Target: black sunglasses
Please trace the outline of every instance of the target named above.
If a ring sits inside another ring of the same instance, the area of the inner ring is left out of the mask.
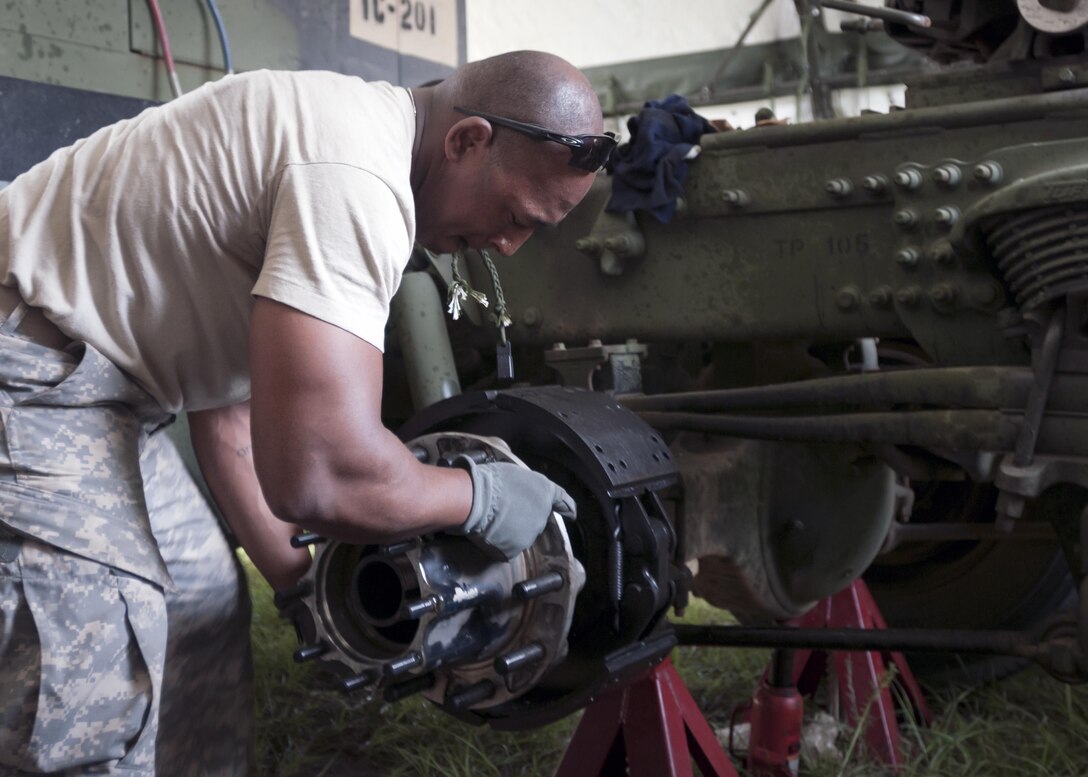
[[[580,169],[596,172],[606,164],[617,144],[615,133],[607,132],[602,135],[570,135],[553,131],[537,125],[455,106],[454,110],[464,114],[483,118],[494,124],[514,130],[538,140],[546,140],[564,145],[570,150],[571,156],[568,164]]]

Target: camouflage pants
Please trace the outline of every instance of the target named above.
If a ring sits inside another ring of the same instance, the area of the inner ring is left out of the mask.
[[[165,434],[150,432],[166,419],[154,402],[93,348],[77,343],[60,352],[11,336],[0,326],[0,774],[245,775],[250,761],[253,729],[248,597],[238,564],[212,513]]]

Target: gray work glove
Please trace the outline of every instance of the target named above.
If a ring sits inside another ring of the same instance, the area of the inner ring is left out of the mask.
[[[576,514],[576,506],[572,497],[563,489],[541,474],[507,462],[487,462],[478,464],[463,454],[454,460],[453,465],[467,470],[471,474],[473,485],[473,498],[471,511],[464,525],[450,532],[476,538],[497,551],[509,560],[531,546],[544,529],[553,511],[572,520]]]

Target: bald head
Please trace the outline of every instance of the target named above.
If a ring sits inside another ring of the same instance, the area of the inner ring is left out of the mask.
[[[415,197],[418,241],[432,250],[447,252],[466,246],[472,248],[494,247],[508,256],[540,226],[558,223],[585,195],[596,177],[582,159],[579,165],[571,146],[543,139],[502,122],[508,120],[541,126],[566,136],[601,134],[603,122],[599,100],[585,76],[569,62],[548,53],[519,50],[464,65],[437,85],[412,90],[417,103],[417,140],[412,156],[411,184]]]
[[[577,134],[600,133],[603,124],[599,102],[591,84],[578,69],[562,58],[540,51],[515,51],[468,63],[436,87],[436,97],[449,108],[458,106],[499,115],[544,126],[563,133]]]

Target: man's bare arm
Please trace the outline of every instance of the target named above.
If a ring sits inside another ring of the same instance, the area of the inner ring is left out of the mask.
[[[461,526],[472,508],[472,483],[468,473],[460,469],[443,469],[421,464],[381,422],[382,353],[372,345],[336,327],[274,301],[258,297],[252,316],[251,330],[252,430],[256,471],[271,510],[281,519],[338,539],[359,543],[383,542]]]
[[[190,435],[201,471],[221,512],[253,563],[275,590],[283,590],[296,583],[306,571],[310,563],[309,549],[295,549],[290,546],[290,536],[298,531],[295,526],[278,520],[272,513],[263,496],[253,465],[249,402],[218,409],[189,413]]]

